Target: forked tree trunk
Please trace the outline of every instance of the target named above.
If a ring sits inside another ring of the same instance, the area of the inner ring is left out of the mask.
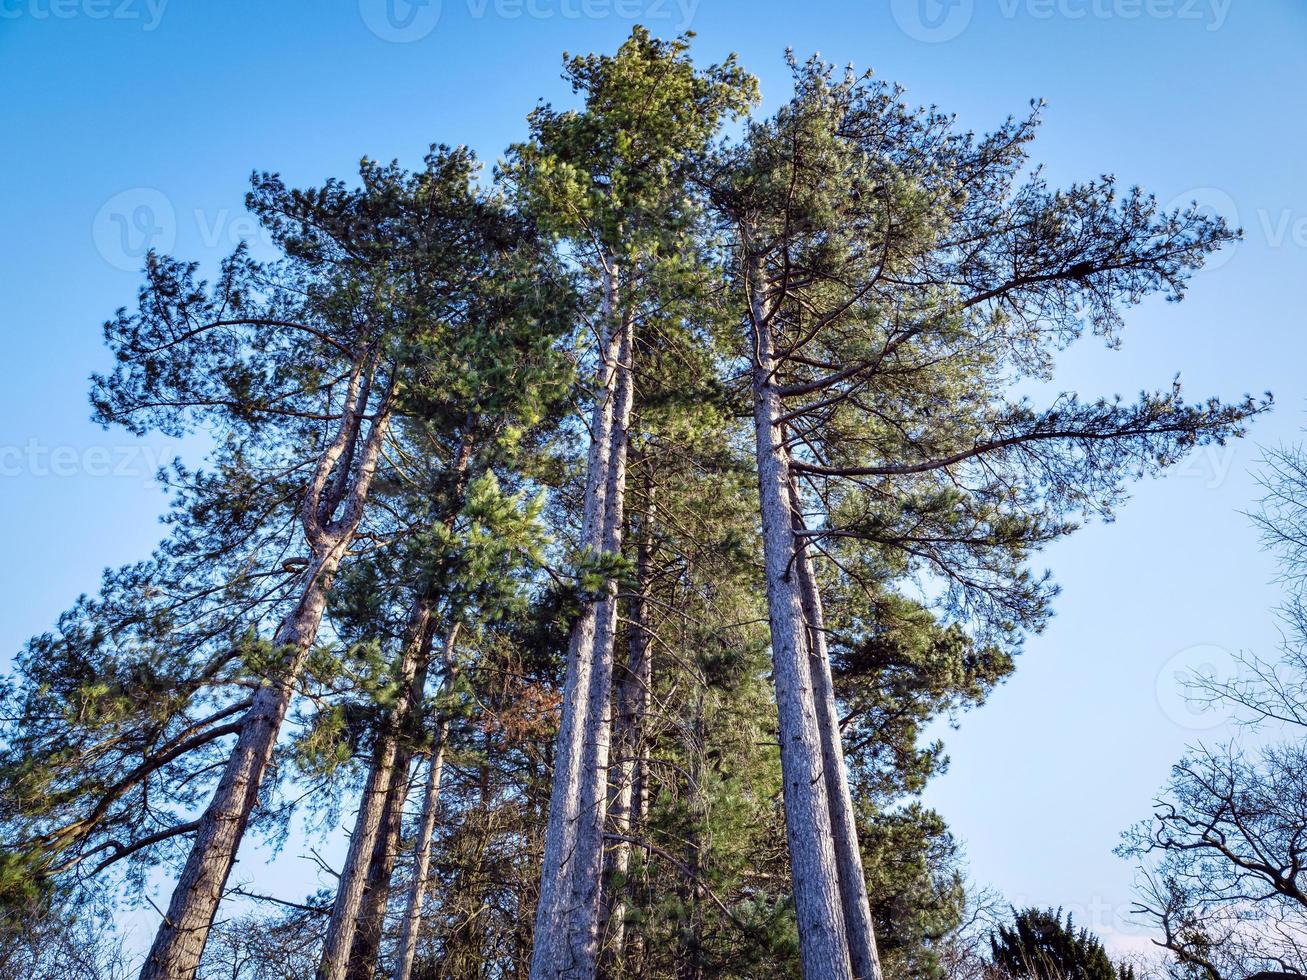
[[[791,565],[795,552],[787,455],[778,423],[783,411],[774,378],[776,368],[762,263],[753,258],[748,269],[754,346],[753,391],[764,558],[778,715],[787,836],[800,941],[800,956],[805,980],[849,980],[852,975],[822,756],[822,742],[798,575]]]
[[[450,727],[448,717],[442,713],[434,733],[427,779],[419,825],[414,845],[413,869],[395,962],[392,980],[410,980],[420,931],[422,911],[428,884],[431,848],[439,807],[447,739]],[[444,688],[448,688],[457,676],[454,654],[461,625],[456,622],[451,628],[444,641],[443,655],[445,670]]]
[[[560,724],[555,746],[551,796],[546,828],[531,963],[531,980],[557,980],[568,975],[570,967],[568,927],[573,898],[573,859],[576,849],[582,766],[600,599],[584,601],[571,633],[562,696]],[[590,424],[590,443],[580,545],[583,550],[599,557],[603,552],[607,497],[622,333],[617,321],[618,297],[617,270],[614,262],[607,271],[601,315],[603,325],[599,343],[595,401]]]
[[[210,804],[200,820],[190,852],[141,973],[141,980],[194,980],[210,930],[266,772],[297,681],[320,628],[331,581],[358,528],[390,421],[391,389],[384,394],[353,476],[343,470],[352,467],[371,381],[362,379],[363,361],[358,362],[352,375],[339,431],[320,459],[300,510],[312,553],[300,599],[281,623],[273,638],[274,648],[286,652],[278,676],[261,686],[243,720],[238,738]],[[341,504],[345,508],[339,520],[331,517]]]
[[[802,603],[809,630],[813,686],[821,735],[826,787],[831,810],[831,823],[852,967],[856,980],[883,980],[861,856],[851,790],[845,765],[831,670],[822,599],[806,540],[800,536],[796,541],[795,563],[802,591]],[[791,502],[795,532],[799,535],[806,531],[797,486],[791,483]]]
[[[600,937],[599,926],[602,904],[603,861],[608,799],[608,778],[612,725],[612,684],[618,607],[617,582],[610,580],[598,611],[594,655],[587,706],[575,857],[573,867],[573,903],[569,935],[571,976],[587,980],[597,973]],[[631,361],[634,335],[629,318],[623,323],[607,492],[603,550],[607,556],[621,555],[625,518],[624,506],[630,422],[634,397]]]

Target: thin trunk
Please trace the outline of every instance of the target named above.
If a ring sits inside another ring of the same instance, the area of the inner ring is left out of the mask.
[[[653,681],[653,649],[649,627],[651,610],[648,606],[649,587],[645,584],[640,591],[641,602],[644,607],[637,622],[643,654],[638,666],[638,697],[636,715],[639,722],[636,749],[636,766],[633,779],[632,836],[644,835],[648,826],[651,791],[650,766],[651,750],[647,724],[652,703]],[[638,977],[643,975],[646,942],[643,929],[636,929],[628,936],[625,952],[625,969],[628,976]],[[642,860],[640,866],[642,899],[646,908],[651,902],[647,860]],[[652,533],[648,539],[648,580],[641,571],[642,582],[652,580]],[[648,490],[650,530],[652,526],[653,505],[652,486]]]
[[[531,962],[531,980],[557,980],[568,971],[568,921],[572,898],[572,859],[575,852],[588,696],[590,692],[600,600],[584,601],[571,633],[564,682],[560,723],[555,746],[551,796],[545,838]],[[604,533],[621,336],[616,319],[618,292],[616,268],[606,273],[594,408],[592,412],[581,548],[598,557],[603,551]]]
[[[392,772],[391,785],[382,819],[381,829],[374,847],[357,928],[345,980],[372,980],[377,970],[394,870],[402,837],[403,811],[409,794],[412,751],[408,743],[401,743]]]
[[[392,980],[409,980],[413,967],[419,935],[422,909],[426,893],[430,862],[431,845],[439,806],[445,753],[450,721],[442,713],[434,733],[428,774],[419,826],[414,846],[414,858],[412,874]],[[455,623],[451,628],[444,642],[445,686],[449,686],[456,676],[454,652],[461,624]]]
[[[342,869],[317,973],[317,980],[345,980],[368,879],[392,786],[392,775],[408,701],[415,677],[426,654],[432,610],[424,597],[415,601],[410,613],[400,670],[405,696],[384,721],[374,752],[374,758],[362,796],[345,863]]]
[[[410,610],[400,664],[400,685],[403,692],[382,723],[346,859],[340,878],[317,973],[317,980],[345,980],[350,974],[350,963],[359,963],[365,954],[353,955],[359,924],[384,917],[385,895],[377,902],[376,891],[389,886],[386,862],[390,836],[385,817],[396,809],[393,790],[395,763],[401,754],[403,738],[421,708],[430,657],[434,610],[438,596],[427,587],[421,589]],[[464,434],[450,470],[454,480],[453,501],[443,522],[446,529],[453,529],[462,500],[473,448],[476,417],[470,414],[466,421]],[[372,901],[367,900],[369,882],[375,883]],[[406,778],[408,758],[405,754],[403,770]],[[364,902],[368,902],[370,915],[364,915]],[[384,886],[380,885],[383,872],[387,880]]]
[[[611,743],[612,715],[612,682],[618,606],[616,581],[609,581],[598,613],[594,656],[587,707],[576,848],[573,870],[573,903],[570,936],[570,975],[583,979],[593,977],[597,970],[600,937],[599,924],[602,901],[603,862],[608,796],[608,771]],[[605,555],[614,556],[621,554],[624,525],[624,504],[630,421],[633,403],[633,380],[631,368],[633,329],[629,319],[623,324],[619,358],[619,371],[613,427],[603,547]]]
[[[680,948],[677,960],[677,980],[702,980],[704,975],[703,952],[703,914],[700,883],[704,880],[705,834],[708,811],[704,785],[706,766],[705,761],[704,700],[701,692],[694,702],[694,712],[689,730],[691,738],[687,747],[689,760],[686,803],[689,816],[687,839],[685,843],[685,860],[689,875],[682,883],[682,900],[688,911],[688,923],[680,932]]]
[[[826,787],[831,810],[831,822],[852,967],[856,980],[883,980],[860,851],[852,796],[844,759],[828,649],[822,599],[808,549],[800,545],[795,556],[803,597],[803,609],[809,627],[812,679],[821,733]],[[806,531],[797,486],[790,487],[795,531]]]
[[[637,541],[637,582],[635,595],[630,604],[630,630],[627,661],[622,673],[617,695],[618,715],[614,735],[614,748],[618,759],[610,799],[610,817],[613,833],[619,837],[607,856],[604,919],[601,930],[610,971],[624,973],[628,946],[634,946],[638,938],[634,932],[628,937],[626,926],[627,897],[631,892],[629,878],[632,848],[630,842],[640,812],[639,785],[642,779],[641,758],[645,748],[644,730],[649,703],[649,657],[651,645],[647,627],[650,611],[649,594],[652,571],[651,532],[654,508],[652,484],[646,473],[643,487],[644,503],[634,530]]]
[[[199,823],[193,845],[140,976],[142,980],[194,980],[214,918],[260,790],[297,681],[320,627],[331,582],[358,529],[389,424],[392,387],[383,394],[355,473],[346,490],[340,488],[345,477],[337,473],[335,484],[328,490],[333,470],[343,457],[352,464],[372,379],[362,380],[363,360],[354,368],[338,434],[321,456],[300,510],[312,555],[299,602],[284,618],[272,640],[275,649],[287,651],[278,677],[261,686],[242,721],[240,733],[213,797]],[[331,520],[337,507],[344,505],[341,517]]]
[[[786,825],[799,934],[802,969],[806,980],[847,980],[852,977],[822,759],[822,742],[799,585],[791,563],[796,550],[789,499],[789,475],[782,434],[775,423],[783,412],[774,381],[775,366],[762,263],[754,257],[748,270],[755,356],[753,388],[764,557],[779,727]]]

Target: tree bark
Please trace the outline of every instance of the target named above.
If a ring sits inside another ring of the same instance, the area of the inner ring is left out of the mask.
[[[778,714],[787,837],[791,863],[803,974],[807,980],[849,980],[852,976],[822,757],[822,741],[798,577],[792,566],[796,545],[790,506],[788,460],[777,422],[783,412],[774,381],[773,339],[766,299],[766,280],[761,261],[754,256],[749,263],[750,310],[755,351],[753,390],[764,558]]]
[[[402,838],[403,811],[410,789],[410,771],[413,753],[409,744],[401,743],[392,772],[391,785],[382,819],[381,829],[374,847],[357,928],[345,980],[371,980],[376,975],[394,871]]]
[[[630,884],[631,838],[640,825],[636,822],[642,815],[643,755],[647,750],[644,733],[650,698],[650,638],[647,628],[650,612],[649,593],[652,576],[652,524],[654,513],[654,496],[652,482],[646,474],[643,487],[644,501],[635,529],[637,540],[637,591],[630,603],[630,630],[627,661],[621,675],[617,696],[618,715],[614,735],[614,746],[617,758],[616,775],[611,789],[610,820],[617,839],[609,851],[605,873],[605,908],[601,931],[608,965],[614,973],[625,973],[628,945],[635,947],[639,937],[633,933],[628,937],[625,921]]]
[[[546,830],[531,963],[531,980],[556,980],[569,974],[570,958],[568,937],[573,885],[573,860],[576,850],[586,726],[601,598],[590,598],[583,602],[570,636],[559,729],[555,745],[551,797]],[[618,282],[615,263],[611,258],[605,277],[595,399],[590,425],[591,433],[581,541],[582,549],[597,557],[603,555],[608,491],[622,332],[617,323]]]
[[[569,938],[571,962],[569,976],[591,978],[597,971],[600,939],[599,926],[602,903],[603,862],[608,796],[608,770],[610,757],[612,720],[612,685],[618,604],[616,581],[610,580],[598,611],[594,658],[587,705],[575,858],[573,866],[573,901]],[[623,322],[611,448],[603,547],[605,555],[617,556],[621,554],[625,519],[624,510],[629,431],[633,402],[633,381],[631,365],[633,339],[630,319]]]
[[[861,856],[851,790],[845,765],[824,620],[824,608],[813,565],[804,537],[796,537],[795,563],[802,591],[802,605],[808,625],[812,679],[822,743],[823,762],[843,909],[853,972],[856,980],[883,980]],[[791,503],[795,532],[806,531],[797,485],[791,482]]]
[[[407,790],[408,757],[402,742],[422,709],[432,638],[434,610],[439,597],[428,587],[421,587],[410,611],[400,663],[400,684],[404,693],[388,711],[380,729],[373,763],[364,789],[344,868],[340,877],[317,974],[317,980],[358,980],[372,976],[372,965],[360,966],[368,957],[365,949],[353,955],[361,924],[375,926],[377,946],[395,857],[391,841],[400,832],[396,822],[402,815],[403,798],[395,799],[397,789]],[[454,528],[461,505],[474,444],[477,417],[469,414],[461,441],[450,468],[454,480],[453,501],[443,521],[446,530]],[[403,779],[396,779],[396,761],[402,757]]]
[[[441,714],[434,735],[420,821],[414,846],[414,863],[392,980],[409,980],[412,972],[420,929],[422,909],[427,889],[431,847],[439,807],[445,752],[449,729],[449,719]],[[448,688],[457,675],[454,653],[461,625],[455,622],[445,638],[443,656],[445,667],[444,687]]]
[[[414,601],[409,617],[400,669],[404,696],[387,714],[378,737],[373,760],[363,792],[345,863],[340,875],[336,895],[316,976],[318,980],[345,980],[348,969],[367,884],[388,804],[392,795],[392,783],[401,732],[413,695],[414,683],[426,654],[432,610],[430,602],[424,596]]]
[[[350,381],[339,430],[320,458],[300,510],[311,552],[310,563],[304,574],[301,598],[281,623],[273,639],[273,648],[286,652],[279,675],[260,687],[248,712],[242,719],[240,734],[210,804],[200,820],[193,845],[141,973],[141,980],[194,980],[217,909],[254,807],[297,681],[318,634],[331,582],[358,529],[389,424],[393,386],[383,394],[354,475],[336,471],[341,462],[352,467],[372,379],[363,380],[365,357],[357,363]],[[340,518],[332,520],[337,507],[345,506]]]

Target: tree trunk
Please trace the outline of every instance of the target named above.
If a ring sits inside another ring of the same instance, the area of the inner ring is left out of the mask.
[[[751,315],[755,350],[753,389],[764,557],[777,703],[787,835],[800,940],[800,954],[805,980],[847,980],[852,976],[822,758],[822,742],[798,577],[791,565],[796,548],[790,508],[788,462],[777,420],[783,412],[774,382],[773,342],[765,297],[765,280],[759,259],[750,262]]]
[[[618,604],[616,581],[609,581],[598,611],[595,648],[587,706],[576,849],[573,870],[573,901],[569,944],[571,948],[570,976],[585,979],[596,975],[600,939],[599,924],[602,905],[603,861],[608,799],[608,776],[612,723],[612,685]],[[607,556],[621,555],[624,526],[624,505],[630,419],[633,405],[632,348],[632,325],[628,319],[623,325],[619,357],[619,370],[613,428],[603,547]]]
[[[446,745],[450,726],[448,717],[441,715],[434,733],[431,756],[420,821],[414,846],[414,863],[392,980],[409,980],[412,972],[420,928],[422,909],[426,893],[430,862],[431,845],[438,813]],[[454,653],[461,624],[455,622],[445,639],[443,656],[446,674],[443,686],[447,688],[457,675]]]
[[[704,781],[706,770],[706,752],[704,722],[704,699],[702,688],[694,702],[686,747],[689,762],[686,789],[686,804],[689,816],[685,852],[685,863],[689,874],[681,883],[682,902],[687,911],[688,922],[679,931],[680,936],[676,970],[677,980],[704,980],[702,883],[705,878],[705,841],[708,810]]]
[[[346,980],[371,980],[376,975],[395,865],[402,837],[403,811],[409,794],[412,751],[408,743],[401,743],[392,772],[391,784],[382,818],[381,829],[374,847],[354,941],[350,954]]]
[[[402,818],[410,756],[406,739],[422,711],[438,595],[428,587],[420,587],[406,626],[399,680],[404,693],[387,712],[382,723],[346,859],[340,877],[317,974],[318,980],[369,980],[374,972]],[[473,449],[477,418],[469,413],[461,442],[449,469],[454,480],[453,498],[442,524],[452,531],[461,506]],[[370,933],[359,949],[360,930]]]
[[[587,719],[601,598],[584,601],[570,636],[559,729],[556,741],[549,813],[546,829],[532,955],[531,980],[556,980],[569,974],[569,915],[573,900],[573,859],[576,849]],[[595,400],[592,414],[581,548],[595,556],[603,555],[612,445],[622,333],[617,321],[618,274],[614,263],[605,274]]]
[[[273,638],[274,648],[290,650],[280,679],[260,687],[242,722],[238,739],[212,800],[201,819],[191,851],[142,971],[140,980],[192,980],[202,957],[209,931],[247,825],[293,693],[293,687],[318,632],[332,575],[338,562],[335,550],[319,559],[309,575],[309,585],[296,608],[286,616]]]
[[[409,713],[415,679],[426,655],[432,611],[430,601],[424,596],[415,600],[409,616],[400,668],[400,681],[405,694],[386,715],[379,732],[374,757],[363,792],[345,863],[340,875],[336,895],[316,976],[318,980],[345,980],[370,872],[391,793],[393,772],[405,716]]]
[[[845,765],[825,628],[823,604],[810,554],[803,538],[797,538],[795,563],[801,587],[804,613],[809,627],[812,679],[821,734],[826,787],[831,810],[831,822],[852,968],[856,980],[883,980],[861,856],[851,790]],[[798,487],[792,481],[790,490],[795,532],[806,531]]]
[[[352,466],[372,379],[360,380],[368,356],[360,359],[351,378],[338,434],[320,458],[300,509],[312,555],[299,601],[283,620],[273,638],[274,649],[287,651],[278,677],[261,686],[242,722],[240,733],[211,802],[201,818],[191,850],[141,973],[141,980],[194,980],[212,923],[254,807],[297,681],[319,630],[331,582],[358,529],[390,421],[393,382],[382,397],[354,475],[334,471],[340,465]],[[343,515],[333,521],[335,510],[344,505]]]
[[[649,593],[652,576],[652,525],[654,509],[652,481],[646,476],[643,487],[644,501],[635,530],[637,541],[637,578],[636,593],[630,604],[630,631],[627,662],[622,672],[617,695],[618,715],[614,735],[614,747],[618,761],[610,798],[610,820],[614,834],[619,836],[608,855],[605,872],[604,915],[601,931],[609,967],[613,973],[625,973],[628,945],[635,946],[638,938],[634,933],[628,937],[626,926],[627,898],[631,891],[629,879],[632,848],[629,839],[639,827],[637,819],[641,814],[642,757],[646,749],[644,732],[650,697],[650,638],[647,628],[650,612]]]

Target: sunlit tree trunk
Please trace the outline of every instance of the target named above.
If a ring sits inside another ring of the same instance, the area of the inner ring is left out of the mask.
[[[791,483],[791,502],[796,542],[795,564],[802,591],[802,602],[810,639],[812,681],[821,736],[826,786],[831,812],[831,823],[852,967],[856,980],[882,980],[882,976],[859,844],[851,790],[845,765],[826,634],[823,603],[811,557],[803,535],[807,529],[803,519],[802,502],[796,485]]]
[[[600,936],[599,925],[602,906],[603,863],[608,799],[608,770],[610,757],[612,722],[612,687],[618,606],[617,582],[610,580],[598,612],[594,659],[587,708],[574,867],[572,922],[569,934],[572,976],[589,978],[597,971]],[[623,323],[611,449],[603,547],[605,555],[616,556],[621,554],[625,520],[624,507],[630,419],[633,405],[632,348],[632,325],[629,319]]]
[[[371,977],[372,966],[350,968],[350,963],[361,964],[368,955],[364,949],[353,955],[360,925],[365,923],[379,931],[389,890],[389,878],[394,859],[391,837],[399,833],[395,819],[388,828],[386,817],[402,809],[403,799],[395,799],[401,783],[406,792],[408,760],[403,741],[421,713],[430,656],[434,609],[438,597],[423,587],[410,610],[399,668],[400,688],[404,693],[387,713],[381,725],[332,910],[317,973],[317,980],[346,980],[349,975]],[[454,502],[443,522],[446,529],[453,529],[466,483],[473,447],[475,418],[469,415],[464,435],[451,467]],[[402,779],[396,779],[397,761],[402,761]]]
[[[284,653],[280,671],[261,686],[242,722],[238,738],[210,804],[200,820],[193,845],[141,973],[141,980],[194,980],[214,918],[259,792],[297,681],[320,628],[331,581],[358,528],[390,422],[391,390],[384,393],[355,468],[353,464],[369,399],[370,377],[364,379],[365,364],[359,361],[351,378],[338,433],[320,458],[300,511],[311,553],[300,598],[281,623],[273,638],[273,648]],[[337,507],[344,507],[341,516],[333,520]]]
[[[371,980],[376,975],[395,866],[401,844],[404,809],[410,790],[410,775],[413,753],[407,742],[402,742],[392,771],[391,784],[381,822],[381,829],[374,846],[356,932],[345,980]]]
[[[318,980],[345,980],[370,873],[383,829],[384,818],[390,801],[401,732],[413,697],[414,682],[426,654],[432,610],[430,602],[424,596],[415,601],[409,615],[400,670],[400,681],[405,694],[383,721],[362,795],[345,862],[341,872],[317,973]]]
[[[572,968],[569,927],[574,905],[574,867],[577,854],[583,775],[597,634],[605,595],[585,600],[571,632],[562,696],[560,726],[555,745],[553,779],[542,862],[541,883],[533,944],[531,974],[532,980],[553,980],[568,976],[585,976]],[[610,256],[605,274],[595,398],[590,425],[591,435],[580,547],[593,556],[602,556],[607,535],[608,496],[624,331],[617,317],[619,292],[615,260]]]
[[[634,933],[628,937],[626,925],[627,896],[630,892],[631,835],[642,826],[636,822],[640,816],[639,789],[643,779],[642,755],[646,750],[644,733],[650,698],[649,685],[651,681],[649,619],[650,611],[649,594],[652,576],[652,556],[651,531],[654,509],[653,486],[647,474],[643,484],[644,502],[635,527],[637,542],[637,580],[635,594],[630,603],[630,624],[627,661],[622,671],[617,696],[617,716],[614,728],[614,750],[617,760],[611,785],[610,823],[616,839],[608,853],[605,867],[604,912],[601,933],[610,967],[616,972],[623,972],[628,944],[634,944],[637,938]]]
[[[792,566],[795,549],[787,455],[777,421],[783,413],[774,378],[773,338],[766,298],[766,280],[760,259],[752,259],[749,268],[750,308],[754,346],[753,391],[764,558],[778,715],[787,835],[800,940],[801,965],[806,980],[841,980],[852,976],[822,755],[822,740],[798,575]]]

